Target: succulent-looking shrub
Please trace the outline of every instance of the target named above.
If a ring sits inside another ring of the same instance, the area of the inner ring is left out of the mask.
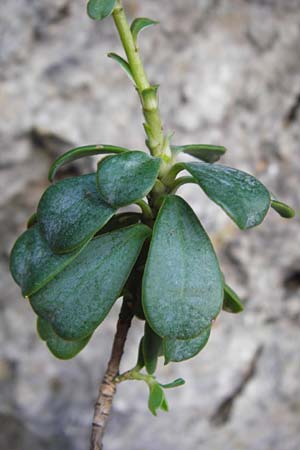
[[[113,53],[108,55],[119,63],[133,81],[141,100],[145,121],[146,143],[150,153],[109,145],[91,145],[70,150],[55,161],[48,172],[51,184],[42,195],[35,215],[30,219],[27,230],[16,241],[11,254],[10,268],[12,274],[37,316],[37,328],[39,335],[56,357],[66,359],[74,357],[85,347],[118,298],[122,297],[129,316],[134,316],[145,322],[144,334],[140,343],[136,367],[111,381],[118,382],[128,379],[144,380],[149,388],[149,408],[155,416],[158,409],[168,410],[164,389],[181,385],[185,382],[180,378],[167,385],[160,384],[154,375],[159,357],[163,357],[165,364],[180,362],[193,357],[201,351],[209,339],[213,322],[222,309],[235,314],[244,309],[236,293],[227,285],[209,237],[188,203],[177,194],[178,187],[186,183],[193,183],[224,211],[242,231],[261,224],[271,207],[282,216],[288,218],[295,214],[290,207],[277,200],[261,182],[247,173],[218,163],[226,150],[221,146],[196,144],[179,146],[173,145],[172,134],[164,134],[158,107],[157,86],[150,85],[143,69],[137,45],[137,38],[142,29],[158,22],[144,18],[135,19],[129,28],[121,2],[117,0],[89,0],[87,13],[96,21],[112,14],[125,49],[127,60]],[[65,164],[90,155],[109,155],[100,160],[96,172],[55,182],[56,172]],[[140,212],[123,209],[135,204],[139,206]],[[194,157],[183,163],[184,154]],[[189,175],[179,176],[183,170]],[[177,161],[177,155],[181,155],[181,162]]]

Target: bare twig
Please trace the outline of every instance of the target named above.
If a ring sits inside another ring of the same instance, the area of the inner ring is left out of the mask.
[[[99,394],[95,406],[91,436],[91,450],[103,450],[102,442],[105,429],[111,409],[114,395],[116,391],[116,385],[115,378],[119,373],[120,362],[122,357],[127,336],[131,323],[133,315],[126,302],[124,299],[120,313],[110,359],[102,382],[99,388]]]

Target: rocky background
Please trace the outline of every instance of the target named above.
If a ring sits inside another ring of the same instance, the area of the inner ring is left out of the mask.
[[[60,362],[50,355],[45,346],[36,336],[34,315],[11,279],[7,268],[10,249],[16,237],[24,228],[27,217],[34,212],[38,200],[47,183],[47,169],[52,159],[73,146],[95,143],[112,143],[139,149],[144,148],[138,99],[124,74],[104,53],[120,50],[111,18],[96,24],[85,16],[85,0],[2,0],[0,16],[0,171],[1,294],[0,335],[0,448],[12,450],[87,450],[94,399],[109,355],[119,304],[115,307],[88,346],[77,358],[69,362]],[[288,223],[271,211],[264,224],[257,229],[242,233],[195,187],[181,189],[181,194],[191,201],[214,240],[226,277],[245,302],[245,312],[237,317],[223,313],[216,323],[208,347],[192,361],[159,369],[160,380],[168,380],[181,376],[187,380],[187,386],[168,392],[170,412],[155,419],[146,408],[147,390],[141,383],[127,383],[119,387],[105,441],[106,450],[296,450],[300,449],[300,331],[300,235],[299,218]],[[175,131],[174,143],[213,143],[225,145],[229,150],[224,162],[255,174],[281,199],[290,203],[299,211],[300,73],[300,0],[295,0],[127,0],[125,4],[131,16],[147,16],[161,20],[161,25],[141,35],[141,46],[150,80],[160,84],[161,107],[167,128]],[[135,362],[137,342],[141,333],[141,324],[136,322],[129,337],[123,368],[128,368]],[[90,170],[96,163],[92,160],[69,166],[65,174],[70,175]]]

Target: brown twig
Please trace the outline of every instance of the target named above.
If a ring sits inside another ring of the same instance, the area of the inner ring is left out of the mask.
[[[103,448],[102,442],[105,429],[111,409],[114,395],[116,391],[116,384],[114,380],[119,373],[120,362],[122,357],[127,336],[131,323],[133,315],[126,302],[124,299],[120,313],[110,359],[102,382],[99,388],[99,392],[95,407],[92,425],[90,450],[102,450]]]

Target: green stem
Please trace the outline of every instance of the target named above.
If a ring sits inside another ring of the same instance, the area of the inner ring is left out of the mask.
[[[171,158],[171,153],[168,138],[164,136],[163,130],[163,126],[158,104],[157,86],[151,86],[144,69],[139,50],[133,38],[129,24],[122,4],[122,0],[117,0],[115,8],[112,15],[128,60],[132,75],[136,85],[136,88],[139,94],[142,105],[145,121],[144,126],[147,137],[146,143],[152,155],[162,157],[166,165]],[[162,174],[167,170],[163,163]]]

